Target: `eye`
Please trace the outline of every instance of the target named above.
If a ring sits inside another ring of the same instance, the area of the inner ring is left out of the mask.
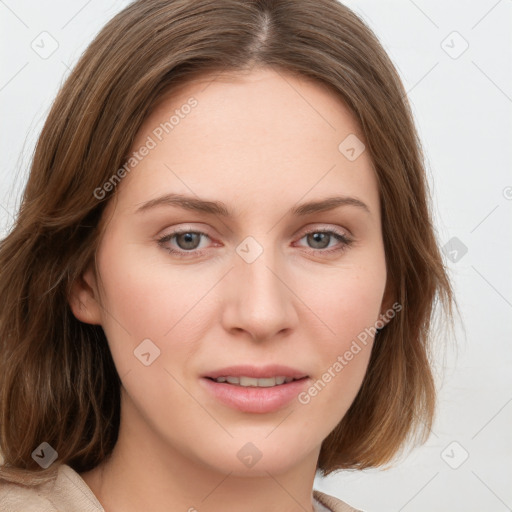
[[[313,245],[313,253],[326,254],[338,253],[348,248],[353,241],[353,240],[343,233],[335,230],[319,229],[308,231],[301,239],[306,238],[307,242],[308,243]],[[333,240],[338,241],[338,245],[332,248],[325,250]]]
[[[197,249],[203,237],[209,239],[209,235],[203,232],[190,230],[185,228],[174,231],[158,239],[158,244],[169,253],[181,258],[198,256],[202,256],[205,251]],[[308,244],[313,244],[312,252],[318,254],[329,255],[333,253],[338,253],[349,247],[353,240],[343,233],[335,230],[319,229],[308,231],[300,240],[306,239]],[[173,240],[178,248],[174,248],[168,244]],[[331,241],[339,242],[333,247],[329,248]]]
[[[180,229],[166,235],[158,240],[159,245],[161,246],[170,253],[180,257],[188,257],[190,252],[193,255],[201,255],[203,251],[197,251],[197,244],[201,242],[201,237],[211,238],[207,234],[202,232],[189,230],[190,229]],[[178,246],[178,250],[174,249],[165,244],[176,238],[176,243]]]

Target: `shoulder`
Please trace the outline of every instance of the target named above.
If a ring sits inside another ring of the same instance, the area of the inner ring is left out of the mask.
[[[36,485],[28,485],[2,480],[0,480],[0,512],[52,512],[56,510],[48,498],[51,494],[56,480],[56,475],[52,480]]]
[[[103,508],[85,482],[71,467],[65,464],[61,464],[52,479],[36,485],[28,485],[0,480],[0,512],[58,512],[64,510],[68,512],[104,512]]]
[[[343,501],[333,496],[324,493],[314,489],[313,494],[314,499],[318,501],[322,505],[327,508],[328,511],[335,512],[365,512],[358,509],[352,507]]]

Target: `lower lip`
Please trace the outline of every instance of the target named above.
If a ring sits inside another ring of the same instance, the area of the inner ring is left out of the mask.
[[[220,401],[226,405],[244,412],[251,413],[267,413],[279,410],[289,404],[303,389],[309,380],[308,378],[298,380],[272,387],[246,387],[224,383],[219,383],[208,378],[200,378],[201,381],[208,391],[212,394]]]

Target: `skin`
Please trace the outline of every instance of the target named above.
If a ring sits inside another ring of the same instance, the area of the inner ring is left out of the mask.
[[[260,366],[276,362],[302,370],[315,382],[349,348],[353,340],[385,312],[386,271],[377,180],[367,150],[351,162],[337,148],[350,133],[365,141],[355,118],[342,101],[323,85],[279,71],[259,68],[243,73],[208,77],[185,85],[159,102],[141,128],[132,148],[140,148],[154,129],[193,96],[199,103],[117,186],[117,199],[108,203],[105,213],[105,231],[96,254],[101,283],[91,266],[75,284],[69,304],[78,320],[103,326],[122,384],[120,436],[110,459],[82,475],[107,512],[151,510],[275,512],[312,510],[312,488],[321,444],[345,414],[360,388],[368,363],[372,340],[306,405],[295,400],[278,411],[262,414],[244,413],[220,403],[200,385],[200,376],[211,370],[242,363]],[[134,211],[145,202],[171,191],[224,202],[235,214],[231,219],[164,206],[138,214]],[[366,203],[370,213],[351,205],[301,218],[286,213],[298,203],[335,195],[349,195]],[[316,241],[305,233],[320,229],[336,229],[354,240],[346,249],[327,255],[325,251],[344,245],[334,237]],[[254,262],[248,264],[235,250],[248,235],[254,238],[264,250]],[[133,351],[147,337],[162,351],[149,367],[142,364]],[[250,468],[241,463],[236,453],[249,441],[259,449],[263,457]],[[176,236],[163,247],[156,240],[180,227],[209,235],[190,241]],[[189,253],[186,259],[169,253],[165,247]]]

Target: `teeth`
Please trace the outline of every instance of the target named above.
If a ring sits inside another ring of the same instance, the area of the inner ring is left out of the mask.
[[[254,378],[243,376],[239,377],[229,376],[224,377],[220,377],[213,380],[220,383],[227,382],[231,384],[237,385],[245,387],[272,387],[277,385],[281,385],[286,382],[287,383],[293,381],[294,379],[290,377],[279,376],[268,378]]]

